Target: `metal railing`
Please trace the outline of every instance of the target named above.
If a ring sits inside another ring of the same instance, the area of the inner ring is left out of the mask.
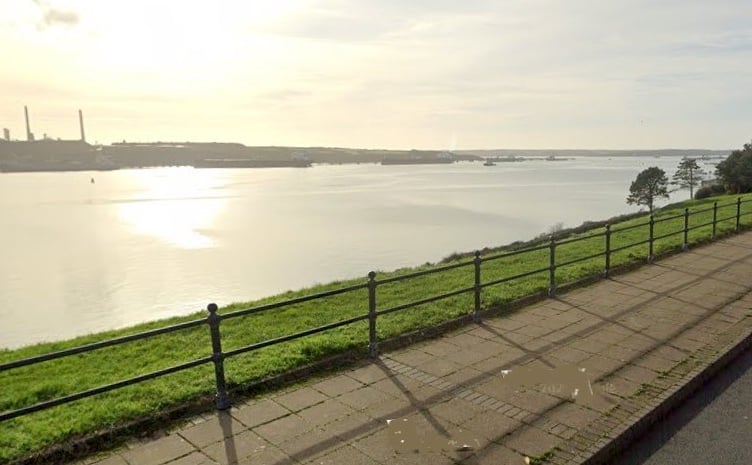
[[[711,239],[717,239],[717,224],[735,219],[734,233],[740,231],[742,215],[752,215],[752,211],[742,214],[741,207],[752,199],[742,200],[740,196],[735,202],[723,205],[714,202],[712,207],[692,212],[685,208],[683,214],[659,218],[649,215],[647,222],[616,228],[607,223],[602,232],[557,241],[552,237],[547,244],[485,256],[476,251],[472,259],[424,270],[378,280],[375,272],[370,272],[366,282],[359,284],[222,314],[218,313],[217,305],[212,303],[207,306],[208,317],[126,336],[0,364],[0,373],[49,361],[197,327],[207,324],[211,341],[211,354],[191,361],[83,391],[0,413],[0,422],[128,386],[213,362],[216,388],[216,407],[221,410],[229,408],[230,402],[224,368],[225,359],[362,321],[368,320],[368,351],[370,356],[378,355],[377,321],[381,316],[468,293],[473,293],[472,319],[479,322],[482,309],[481,290],[544,273],[548,273],[548,296],[555,296],[557,288],[557,269],[601,257],[604,257],[603,277],[609,276],[613,254],[647,244],[647,262],[653,262],[655,242],[679,234],[683,235],[681,250],[687,250],[690,231],[712,225]],[[223,321],[265,312],[364,289],[368,290],[368,313],[291,334],[255,343],[223,352],[220,328]],[[381,286],[457,269],[473,267],[473,282],[459,289],[382,309],[378,309],[377,290]],[[483,263],[544,251],[548,250],[548,266],[483,282],[481,273]],[[557,249],[563,246],[603,237],[604,251],[557,262]],[[644,240],[612,248],[614,235],[642,227],[648,227],[648,237]],[[683,218],[683,228],[655,236],[655,225]],[[712,221],[690,226],[690,216],[712,211]],[[736,206],[735,215],[718,219],[719,208]]]

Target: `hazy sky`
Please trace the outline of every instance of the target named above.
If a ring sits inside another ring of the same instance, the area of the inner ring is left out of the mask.
[[[117,0],[0,0],[0,127],[10,127],[13,138],[24,138],[23,105],[29,105],[33,132],[63,138],[78,138],[77,109],[83,109],[89,142],[176,140],[242,142],[251,145],[276,145],[454,149],[493,148],[737,148],[752,138],[752,0],[271,0],[265,1]]]

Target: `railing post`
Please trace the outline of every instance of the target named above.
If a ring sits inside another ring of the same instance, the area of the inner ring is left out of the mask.
[[[736,222],[735,231],[738,233],[740,229],[740,225],[741,207],[741,197],[738,197],[737,199]]]
[[[218,410],[227,410],[230,406],[230,402],[227,391],[223,362],[224,356],[222,352],[219,325],[221,320],[221,316],[217,314],[218,306],[214,303],[210,303],[207,307],[209,314],[207,319],[210,329],[210,333],[212,345],[212,357],[215,369],[216,387],[216,405]]]
[[[378,356],[377,326],[376,325],[377,316],[376,309],[376,293],[377,281],[375,280],[376,274],[374,271],[368,272],[368,285],[369,307],[369,356],[374,357]]]
[[[688,246],[688,237],[689,215],[689,209],[685,207],[684,212],[684,222],[683,237],[683,241],[682,250],[687,250]]]
[[[550,241],[550,252],[549,275],[549,288],[548,295],[551,297],[555,296],[556,292],[555,263],[555,249],[556,245],[555,240],[552,234]]]
[[[713,211],[712,232],[712,240],[716,240],[716,234],[717,214],[717,201],[713,203]]]
[[[477,322],[480,321],[481,301],[481,263],[480,252],[476,250],[473,262],[474,264],[474,308],[473,321]]]
[[[648,261],[650,263],[652,263],[654,259],[654,217],[652,213],[649,217],[649,237],[648,244],[649,242]]]
[[[606,227],[605,234],[605,264],[604,277],[609,277],[610,266],[611,244],[611,225],[606,223],[605,229]]]

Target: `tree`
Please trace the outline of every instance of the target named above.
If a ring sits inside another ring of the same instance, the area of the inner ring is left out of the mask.
[[[676,172],[673,176],[671,183],[673,185],[677,185],[681,188],[690,188],[690,199],[694,198],[694,188],[701,184],[704,174],[698,165],[695,159],[684,157],[679,164]]]
[[[728,192],[737,194],[752,191],[752,142],[744,145],[743,150],[735,150],[724,160],[719,163],[716,167],[716,175]]]
[[[649,167],[638,174],[635,180],[631,183],[630,190],[630,194],[626,200],[628,204],[647,205],[651,214],[654,207],[654,202],[659,198],[668,198],[668,180],[664,171],[657,167]]]

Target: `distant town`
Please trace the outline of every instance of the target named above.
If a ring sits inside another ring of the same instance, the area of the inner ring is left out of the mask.
[[[43,135],[40,139],[32,132],[28,107],[24,107],[26,134],[24,140],[12,139],[8,128],[3,129],[3,138],[0,142],[0,172],[114,170],[118,169],[175,166],[189,166],[201,168],[309,167],[314,164],[377,163],[385,165],[408,164],[446,164],[460,161],[483,162],[487,165],[503,162],[513,162],[535,159],[551,161],[563,161],[572,156],[644,156],[648,157],[683,156],[707,159],[725,158],[732,150],[516,150],[512,149],[444,151],[432,150],[392,150],[314,147],[247,146],[239,143],[215,142],[129,142],[125,140],[107,145],[91,144],[86,141],[83,112],[79,110],[80,139],[62,140]]]

